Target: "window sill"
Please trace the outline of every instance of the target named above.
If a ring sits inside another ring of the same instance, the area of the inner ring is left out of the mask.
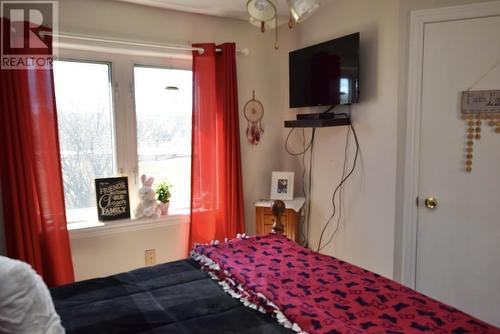
[[[69,223],[67,226],[69,233],[71,239],[75,239],[96,237],[104,235],[114,234],[141,230],[145,230],[177,225],[182,224],[189,224],[189,213],[175,213],[155,219],[156,218],[148,218],[130,219],[116,220],[107,222],[93,221],[88,221]]]

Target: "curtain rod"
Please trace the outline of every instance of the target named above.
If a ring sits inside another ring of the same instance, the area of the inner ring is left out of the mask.
[[[172,50],[183,51],[198,51],[199,54],[203,54],[205,51],[202,47],[194,47],[187,45],[173,45],[163,44],[145,43],[122,40],[109,39],[96,36],[86,35],[76,35],[65,33],[55,34],[43,32],[42,31],[41,35],[52,35],[57,37],[77,40],[109,43],[125,45],[132,46],[136,46],[152,48]],[[236,53],[240,55],[248,56],[250,52],[248,48],[238,49],[237,48]],[[220,49],[216,49],[217,52],[223,51]]]

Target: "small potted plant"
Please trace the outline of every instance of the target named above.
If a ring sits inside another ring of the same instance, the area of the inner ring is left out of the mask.
[[[164,180],[158,184],[155,188],[155,191],[157,195],[157,199],[160,203],[159,205],[161,209],[162,215],[166,215],[168,214],[169,202],[171,195],[171,189],[172,185],[166,181]]]

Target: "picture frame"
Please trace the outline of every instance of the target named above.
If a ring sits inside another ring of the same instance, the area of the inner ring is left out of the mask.
[[[130,203],[129,198],[128,177],[112,177],[110,178],[95,178],[96,202],[98,217],[98,221],[107,221],[123,219],[130,219]]]
[[[270,199],[277,200],[277,199],[282,200],[293,200],[294,196],[294,180],[295,172],[272,171],[271,189],[270,194]]]

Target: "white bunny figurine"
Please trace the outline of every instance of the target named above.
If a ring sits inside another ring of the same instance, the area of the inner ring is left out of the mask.
[[[141,178],[142,187],[139,189],[138,194],[140,201],[135,211],[135,218],[147,217],[158,218],[161,216],[161,209],[158,204],[155,198],[156,194],[152,187],[154,181],[154,177],[147,178],[146,175],[142,175]]]

